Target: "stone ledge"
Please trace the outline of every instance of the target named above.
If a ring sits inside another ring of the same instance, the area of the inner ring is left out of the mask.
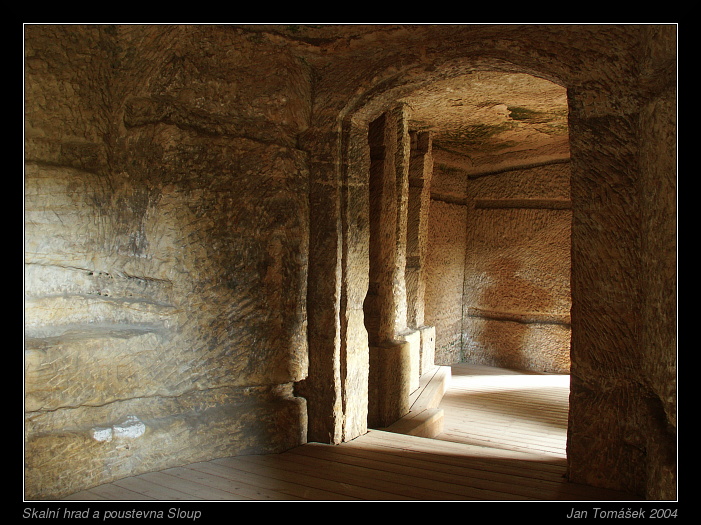
[[[451,366],[437,366],[421,376],[419,389],[414,394],[410,410],[414,412],[426,409],[438,407],[446,391],[451,378]]]
[[[408,435],[431,438],[443,432],[443,410],[438,407],[446,390],[451,377],[451,368],[447,366],[438,366],[421,376],[420,387],[412,395],[412,401],[410,411],[396,422],[380,430]]]
[[[401,419],[388,427],[380,430],[401,434],[431,438],[443,432],[443,422],[444,410],[435,408],[423,410],[419,412],[411,412]]]

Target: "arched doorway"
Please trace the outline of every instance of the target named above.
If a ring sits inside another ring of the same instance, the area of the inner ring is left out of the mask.
[[[312,128],[307,136],[334,139],[314,144],[318,151],[312,151],[310,260],[309,277],[309,378],[297,387],[298,394],[307,399],[309,410],[309,440],[340,442],[364,433],[367,428],[369,363],[366,301],[370,287],[371,210],[370,176],[373,152],[368,138],[371,125],[388,112],[410,110],[411,96],[421,88],[455,80],[479,72],[531,74],[535,72],[495,59],[488,63],[466,59],[442,68],[417,67],[417,71],[407,69],[405,75],[393,76],[392,82],[379,83],[363,91],[359,90],[343,108],[328,108],[335,117],[322,119],[323,111],[316,113],[326,128]],[[410,157],[409,115],[400,116],[404,145],[398,148],[398,159]],[[400,250],[395,261],[401,273],[405,274],[407,265],[406,253]],[[406,227],[398,220],[395,229],[406,250]],[[392,287],[394,293],[406,294],[404,275]],[[405,302],[395,308],[393,315],[406,320]],[[399,351],[396,359],[416,362],[411,352]],[[404,320],[389,339],[395,340],[402,328],[416,329]]]
[[[635,93],[638,83],[599,74],[599,67],[612,58],[593,41],[581,41],[581,32],[549,27],[545,36],[539,27],[526,36],[521,29],[487,27],[483,30],[455,28],[448,35],[428,27],[413,41],[424,47],[409,47],[404,32],[388,35],[380,51],[373,39],[358,44],[371,54],[356,53],[351,45],[340,67],[325,70],[315,91],[318,102],[314,109],[313,124],[301,143],[311,145],[310,197],[312,205],[309,278],[309,387],[300,393],[308,400],[310,439],[348,440],[366,431],[368,351],[363,305],[368,287],[368,186],[369,154],[367,140],[369,123],[421,86],[479,71],[525,73],[551,80],[567,88],[572,159],[572,311],[571,373],[573,393],[570,399],[568,458],[572,480],[612,487],[644,478],[638,459],[641,448],[629,445],[625,419],[616,416],[627,402],[638,415],[647,410],[634,394],[641,391],[639,378],[647,373],[634,365],[639,356],[640,316],[636,309],[641,293],[639,248],[642,239],[639,221],[639,178],[648,176],[640,165],[640,112]],[[615,63],[632,64],[636,60],[631,48],[616,53]],[[595,27],[589,32],[615,40],[620,34]],[[585,49],[575,55],[566,53],[569,45]],[[585,53],[590,47],[602,50],[596,57]],[[597,464],[601,470],[593,471],[590,465]],[[561,40],[550,39],[554,31]]]
[[[483,71],[438,82],[404,99],[413,109],[412,126],[433,129],[431,197],[427,258],[426,309],[427,323],[436,326],[436,363],[469,362],[527,370],[560,373],[569,373],[570,249],[571,211],[567,92],[563,86],[528,74]]]
[[[398,101],[398,105],[369,123],[368,139],[370,151],[369,184],[369,289],[363,306],[370,347],[369,396],[369,427],[385,427],[408,412],[408,395],[417,388],[420,374],[435,363],[449,365],[464,362],[487,364],[528,371],[569,373],[569,228],[570,224],[567,116],[566,90],[548,81],[522,73],[478,72],[433,83]],[[422,340],[429,327],[435,339],[431,349]]]

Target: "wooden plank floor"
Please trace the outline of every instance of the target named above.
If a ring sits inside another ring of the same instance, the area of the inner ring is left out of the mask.
[[[566,459],[566,449],[569,388],[569,375],[527,373],[485,366],[460,364],[452,366],[450,385],[439,406],[444,410],[444,431],[436,439],[524,452],[549,457]]]
[[[191,501],[212,500],[283,501],[295,500],[328,501],[358,500],[363,501],[471,501],[582,501],[631,500],[626,495],[569,483],[565,479],[565,442],[567,415],[568,377],[517,373],[498,369],[457,365],[452,368],[453,378],[440,406],[445,412],[444,432],[433,439],[373,430],[351,442],[338,445],[310,443],[281,454],[223,458],[136,476],[80,492],[67,500],[127,500]]]

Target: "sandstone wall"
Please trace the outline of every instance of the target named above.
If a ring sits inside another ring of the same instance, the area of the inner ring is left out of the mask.
[[[463,306],[463,359],[467,362],[525,370],[558,373],[569,373],[570,325],[570,244],[571,214],[569,196],[569,167],[566,163],[488,174],[469,180],[468,185],[468,218]]]
[[[573,481],[634,491],[644,497],[674,497],[676,464],[675,83],[675,26],[575,26],[500,25],[354,26],[184,26],[28,26],[26,30],[25,311],[26,487],[29,498],[52,497],[121,476],[219,455],[280,450],[303,440],[307,412],[314,438],[335,442],[355,438],[366,429],[368,351],[362,306],[368,287],[367,124],[423,84],[483,70],[534,74],[560,83],[568,89],[572,161],[571,394],[568,446],[569,476]],[[496,210],[515,224],[514,210]]]
[[[641,131],[643,147],[641,166],[643,174],[642,191],[642,226],[644,238],[642,245],[642,278],[647,284],[642,302],[645,349],[642,353],[648,390],[645,395],[646,415],[651,434],[657,437],[648,445],[655,460],[649,463],[647,475],[650,480],[660,480],[649,484],[650,497],[654,499],[672,499],[676,498],[677,384],[677,289],[676,285],[677,245],[676,203],[677,157],[676,115],[678,110],[676,95],[676,32],[649,26],[645,36],[646,59],[643,64],[647,101],[641,109]]]
[[[436,326],[436,362],[442,364],[465,362],[525,370],[569,373],[570,323],[570,231],[569,168],[566,162],[548,165],[469,176],[465,170],[438,163],[435,167],[431,193],[427,294],[427,323]]]
[[[429,211],[429,223],[427,259],[426,308],[426,323],[436,327],[435,362],[440,365],[449,365],[463,361],[462,334],[463,302],[463,288],[465,273],[465,254],[467,227],[467,212],[466,195],[467,177],[464,172],[436,163],[434,169],[431,188],[431,201]]]
[[[316,94],[323,120],[318,129],[337,132],[340,128],[331,115],[342,121],[357,111],[377,115],[403,97],[430,82],[482,70],[528,73],[552,80],[568,89],[572,188],[571,360],[572,388],[568,453],[570,480],[624,489],[645,495],[674,490],[669,457],[669,436],[674,436],[671,363],[675,361],[673,314],[654,315],[656,298],[667,304],[675,292],[670,251],[669,230],[674,228],[674,192],[672,180],[665,178],[660,197],[666,202],[659,206],[643,195],[643,188],[655,187],[653,173],[671,173],[673,150],[665,140],[665,154],[656,162],[652,141],[640,140],[660,132],[666,137],[674,133],[668,94],[652,99],[648,83],[654,78],[656,87],[674,85],[675,26],[570,26],[431,25],[413,26],[351,27],[346,30],[313,27],[304,31],[304,38],[321,42],[326,54]],[[652,246],[664,246],[664,278],[646,279],[653,273],[655,252],[642,254]],[[331,190],[322,192],[332,202],[343,203],[343,191]],[[339,285],[354,289],[357,283],[337,272]],[[357,240],[350,220],[347,239]],[[329,323],[325,330],[329,344],[334,330]],[[328,256],[328,268],[334,260],[338,266],[338,256]],[[328,157],[342,163],[343,153]],[[659,218],[659,228],[653,232],[652,223]],[[641,216],[642,206],[654,208]],[[344,152],[342,139],[334,142]],[[644,122],[654,126],[642,132]],[[655,326],[641,330],[646,321]],[[653,107],[663,113],[654,116]]]
[[[68,26],[30,26],[26,27],[25,324],[26,495],[29,499],[58,497],[88,486],[141,472],[224,455],[281,451],[306,440],[306,402],[293,394],[293,384],[307,375],[306,306],[308,224],[307,157],[295,147],[295,135],[307,126],[311,101],[308,68],[275,42],[228,27]]]

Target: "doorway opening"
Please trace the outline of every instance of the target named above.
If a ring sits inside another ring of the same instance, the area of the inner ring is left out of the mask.
[[[571,221],[567,92],[562,86],[527,74],[482,71],[430,84],[397,101],[396,109],[384,113],[369,125],[370,167],[370,278],[364,313],[370,341],[370,407],[374,393],[386,402],[388,383],[378,378],[383,374],[393,376],[395,385],[412,392],[417,359],[443,366],[464,364],[507,369],[513,377],[513,371],[565,375],[569,373],[570,319],[570,241]],[[431,352],[414,359],[404,336],[420,327],[432,327],[435,331]],[[373,347],[393,348],[393,371],[388,373],[386,362],[373,361]],[[422,154],[422,176],[408,175],[411,159]],[[369,427],[388,422],[374,420],[370,414]],[[407,409],[398,401],[393,414]]]

